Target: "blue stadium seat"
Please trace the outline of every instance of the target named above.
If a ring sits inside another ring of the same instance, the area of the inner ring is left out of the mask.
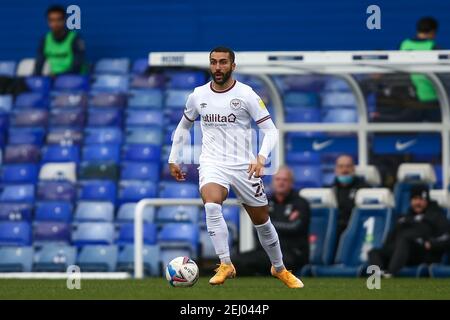
[[[50,108],[61,108],[63,109],[68,108],[86,108],[88,103],[88,98],[86,93],[59,92],[58,92],[51,95]]]
[[[14,61],[0,61],[0,76],[4,76],[13,77],[15,76],[16,62]]]
[[[103,108],[93,108],[89,109],[88,114],[88,118],[87,125],[93,127],[101,126],[102,127],[109,127],[107,126],[115,127],[113,126],[120,127],[122,124],[122,112],[120,108],[112,108],[107,107]]]
[[[124,223],[120,225],[119,235],[116,243],[119,245],[134,244],[134,223]],[[157,238],[158,234],[156,225],[152,223],[143,223],[143,231],[144,235],[143,237],[145,245],[155,245],[157,242]]]
[[[165,120],[167,120],[168,119],[170,127],[170,130],[167,126],[166,129],[168,131],[173,132],[176,127],[180,121],[183,117],[184,111],[185,110],[180,108],[178,109],[169,109],[165,110]]]
[[[117,195],[117,190],[116,185],[113,181],[105,180],[88,180],[84,181],[79,181],[78,198],[80,200],[105,201],[110,201],[115,202]]]
[[[201,71],[179,71],[177,72],[171,72],[165,73],[168,75],[169,81],[167,87],[173,89],[194,89],[194,88],[205,84],[206,82],[205,72]]]
[[[0,246],[27,246],[31,245],[32,237],[31,227],[29,223],[24,221],[16,222],[8,222],[4,221],[0,223]]]
[[[89,79],[87,76],[71,74],[67,74],[65,75],[60,75],[55,78],[53,86],[53,90],[58,91],[68,91],[72,93],[83,91],[89,91]]]
[[[11,119],[11,125],[18,127],[46,127],[48,120],[48,110],[35,110],[31,109],[24,112],[20,110],[15,111],[10,115]]]
[[[0,272],[32,272],[33,256],[33,247],[22,247],[18,246],[16,247],[0,247]]]
[[[112,161],[82,161],[79,167],[78,178],[82,180],[117,180],[119,177],[119,173],[118,164]]]
[[[13,185],[5,185],[0,188],[0,202],[14,202],[29,203],[34,202],[35,197],[34,192],[35,192],[35,188],[33,184],[17,184]]]
[[[129,81],[128,76],[120,75],[108,75],[99,75],[95,76],[94,81],[91,87],[91,89],[97,92],[124,93],[128,91],[129,85]]]
[[[150,89],[161,88],[165,87],[166,81],[167,80],[164,74],[158,73],[152,73],[154,74],[146,75],[133,75],[131,78],[131,85],[130,83],[131,88],[135,89],[144,90]]]
[[[39,200],[50,201],[68,201],[73,202],[76,196],[76,192],[75,185],[70,182],[66,181],[39,181],[37,191],[37,196]]]
[[[68,245],[58,244],[47,244],[42,246],[39,250],[35,251],[34,257],[33,272],[66,272],[68,267],[75,264],[77,252],[76,248]]]
[[[68,109],[55,109],[51,111],[50,118],[50,126],[55,127],[77,127],[79,128],[84,126],[85,122],[85,111],[81,108],[72,108]]]
[[[163,104],[163,95],[160,89],[148,89],[146,90],[134,90],[130,91],[130,94],[128,100],[128,107],[135,109],[161,109]]]
[[[50,221],[70,223],[72,220],[72,216],[73,206],[70,202],[64,201],[42,201],[36,203],[35,214],[35,221]]]
[[[81,248],[77,260],[77,264],[80,268],[82,272],[109,272],[114,271],[116,267],[118,254],[118,250],[117,246],[113,245],[87,245]]]
[[[91,93],[92,95],[89,101],[89,106],[92,107],[111,107],[122,108],[127,106],[127,95],[120,93],[98,92],[94,92],[96,93]]]
[[[159,193],[159,197],[164,198],[198,198],[199,196],[198,184],[190,183],[184,182],[186,183],[170,182],[164,181],[159,184],[160,189]]]
[[[320,107],[320,102],[318,94],[313,92],[293,91],[289,91],[284,93],[283,97],[284,107],[287,108],[295,108],[314,109]]]
[[[339,108],[346,107],[356,109],[356,104],[357,106],[355,95],[351,92],[333,92],[327,91],[322,93],[322,107],[325,108]]]
[[[121,223],[130,222],[134,222],[136,203],[125,203],[120,206],[120,207],[117,214],[116,222]],[[154,222],[155,218],[155,207],[153,206],[146,206],[143,213],[143,221],[147,223],[151,223]]]
[[[33,108],[47,108],[49,104],[49,100],[48,95],[38,92],[25,92],[27,93],[22,93],[17,96],[15,100],[15,107],[18,108],[26,108],[24,109]]]
[[[120,128],[114,127],[106,127],[104,128],[85,128],[85,135],[84,144],[122,144],[122,132]]]
[[[50,145],[46,145],[42,150],[42,163],[51,162],[73,162],[78,163],[80,160],[80,152],[78,146],[66,146]]]
[[[91,201],[79,201],[76,208],[74,218],[74,222],[112,222],[114,218],[114,207],[113,203],[109,202]]]
[[[22,220],[30,222],[32,218],[33,206],[31,203],[0,203],[0,221],[18,221]]]
[[[48,242],[57,243],[70,243],[70,236],[71,232],[70,228],[70,224],[64,222],[50,221],[44,222],[34,222],[33,235],[34,245]]]
[[[135,60],[132,65],[131,73],[136,74],[144,74],[147,69],[149,65],[149,63],[148,58],[142,58]]]
[[[146,181],[125,181],[121,180],[119,184],[118,198],[121,204],[128,202],[136,202],[142,199],[147,198],[155,198],[157,194],[156,191],[156,187],[154,183]]]
[[[161,157],[161,148],[159,145],[143,144],[142,145],[136,144],[125,144],[122,149],[122,159],[126,161],[160,161]]]
[[[125,161],[121,163],[121,180],[145,180],[155,182],[155,183],[159,181],[159,172],[160,174],[159,167],[160,167],[159,162],[133,162]]]
[[[130,60],[127,58],[104,58],[97,61],[94,71],[97,74],[116,74],[123,75],[128,74],[130,66]]]
[[[2,134],[7,131],[6,130],[9,126],[9,115],[7,110],[6,112],[1,110],[1,105],[0,106],[0,136],[1,134],[0,140],[0,144],[3,145],[5,140],[5,138]],[[1,100],[0,102],[1,103]]]
[[[144,245],[142,250],[144,267],[144,274],[147,276],[160,276],[161,274],[160,258],[159,245]],[[117,265],[117,271],[127,272],[132,273],[134,272],[134,245],[125,245],[120,248]]]
[[[290,91],[294,91],[313,92],[318,93],[322,91],[324,87],[324,76],[316,74],[306,74],[302,75],[293,75],[273,76],[274,81],[280,90],[286,92]]]
[[[162,142],[162,137],[163,137],[161,128],[154,127],[152,128],[127,128],[126,131],[125,143],[130,144],[145,144],[160,145]]]
[[[298,107],[296,108],[285,108],[285,118],[286,122],[293,123],[297,122],[304,123],[310,123],[321,122],[320,110],[319,109],[311,108],[306,108]]]
[[[0,95],[0,111],[3,112],[10,112],[13,104],[13,96],[8,94],[9,95]]]
[[[184,108],[188,97],[192,92],[192,90],[167,90],[166,92],[165,99],[165,103],[164,103],[166,108],[175,109],[180,108]]]
[[[303,267],[301,271],[301,276],[311,276],[311,265],[329,265],[333,260],[337,241],[336,237],[337,221],[337,204],[334,192],[330,189],[314,188],[310,189],[306,188],[301,190],[301,196],[306,198],[310,205],[309,246],[309,264]]]
[[[238,206],[234,206],[226,205],[222,207],[222,213],[225,220],[229,229],[230,229],[233,240],[237,241],[239,239],[240,221],[240,207]]]
[[[198,255],[199,243],[199,228],[197,224],[183,223],[170,223],[163,225],[158,237],[161,253],[161,260],[165,266],[169,261],[182,253],[194,259],[196,259]]]
[[[348,226],[341,236],[339,242],[334,265],[326,266],[313,266],[311,271],[314,276],[360,276],[364,267],[367,263],[367,256],[369,251],[373,248],[381,247],[390,229],[392,220],[392,209],[394,205],[394,201],[391,192],[387,189],[361,189],[357,191],[355,203],[356,207],[353,211]]]
[[[415,184],[419,184],[424,183],[429,185],[431,190],[436,181],[435,173],[433,167],[429,164],[420,164],[404,163],[399,166],[397,173],[397,182],[394,187],[395,202],[396,206],[395,210],[397,214],[407,214],[410,204],[410,193],[411,187]]]
[[[322,182],[321,173],[321,169],[319,165],[291,165],[291,168],[294,174],[294,180],[296,188],[299,189],[306,187],[321,187],[321,180]]]
[[[154,126],[163,126],[163,115],[160,111],[156,110],[128,110],[125,123],[127,127],[133,127]]]
[[[93,144],[91,145],[86,145],[83,149],[83,161],[109,161],[120,162],[120,146],[115,144]]]
[[[199,219],[200,214],[200,210],[198,206],[193,206],[179,205],[177,206],[162,206],[158,209],[156,217],[156,222],[161,224],[165,223],[176,222],[182,222],[197,223]]]
[[[46,144],[56,144],[68,146],[75,145],[80,145],[83,140],[83,133],[80,129],[57,128],[50,128],[47,135],[47,139]]]
[[[324,78],[324,86],[323,90],[325,91],[338,92],[351,92],[351,90],[350,86],[348,82],[342,78],[334,76],[328,76]]]
[[[22,144],[20,145],[7,145],[4,150],[4,156],[3,163],[38,163],[40,155],[40,150],[39,146],[26,144]]]
[[[0,181],[3,183],[36,183],[38,174],[38,169],[36,164],[6,164],[0,167]]]
[[[83,222],[85,223],[80,223],[75,226],[75,229],[72,233],[72,243],[79,247],[86,245],[106,245],[114,243],[114,226],[112,223],[102,222]]]
[[[356,109],[345,108],[341,108],[337,109],[330,109],[326,110],[322,118],[322,122],[335,123],[356,123],[358,118]]]
[[[320,153],[316,152],[304,151],[297,151],[291,150],[291,145],[287,144],[286,147],[286,162],[293,164],[315,164],[320,163]]]
[[[35,76],[25,77],[25,82],[27,86],[31,91],[36,92],[41,92],[45,94],[47,94],[50,90],[51,85],[51,81],[49,77]]]
[[[441,263],[432,263],[429,267],[429,275],[433,278],[449,278],[450,276],[450,253],[448,253],[443,256]]]
[[[35,145],[41,146],[44,142],[45,136],[45,129],[40,127],[33,128],[10,128],[8,135],[9,135],[8,140],[9,145],[22,145],[26,144]]]

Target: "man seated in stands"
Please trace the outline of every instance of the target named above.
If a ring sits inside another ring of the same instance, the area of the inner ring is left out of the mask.
[[[355,176],[355,166],[352,157],[348,155],[342,155],[337,158],[335,166],[335,179],[332,187],[335,193],[338,204],[338,220],[337,233],[338,239],[347,226],[353,209],[356,192],[361,188],[365,188],[369,187],[362,178]]]
[[[372,249],[369,253],[369,263],[372,265],[378,265],[383,272],[384,277],[391,277],[399,272],[401,268],[407,265],[417,265],[423,263],[441,262],[440,261],[444,252],[450,249],[450,226],[448,221],[436,202],[430,200],[428,186],[424,185],[416,185],[411,189],[410,204],[410,208],[408,212],[400,217],[393,229],[388,236],[382,248],[376,249]]]
[[[269,198],[269,207],[270,217],[279,235],[279,241],[283,244],[282,248],[283,258],[287,267],[293,270],[300,270],[302,266],[308,263],[309,257],[309,245],[308,240],[310,213],[309,203],[303,198],[299,196],[298,191],[293,189],[293,172],[286,166],[282,166],[273,177],[272,188],[272,193]],[[267,273],[270,263],[262,247],[258,245],[254,250],[236,255],[232,260],[240,275],[263,275]]]
[[[85,43],[75,31],[66,29],[66,12],[63,6],[51,6],[47,11],[47,19],[50,30],[42,39],[39,47],[34,70],[34,75],[42,75],[43,67],[46,60],[50,68],[50,73],[52,76],[66,73],[86,73],[86,66],[84,65]]]

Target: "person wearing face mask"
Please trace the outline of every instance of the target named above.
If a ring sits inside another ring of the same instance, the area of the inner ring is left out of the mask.
[[[407,265],[418,265],[422,263],[428,263],[439,262],[444,254],[450,247],[450,224],[436,202],[430,200],[429,189],[427,185],[420,184],[412,187],[410,195],[410,208],[408,212],[400,217],[381,248],[372,249],[368,256],[370,264],[379,266],[382,271],[382,275],[387,278],[391,277],[397,274],[401,268]]]
[[[347,226],[354,206],[354,199],[358,189],[370,187],[363,179],[355,175],[355,166],[352,157],[348,155],[342,155],[337,158],[335,166],[335,179],[332,187],[335,193],[338,204],[338,220],[337,233],[338,239]]]

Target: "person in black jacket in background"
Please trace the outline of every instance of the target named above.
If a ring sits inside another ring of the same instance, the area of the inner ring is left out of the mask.
[[[293,270],[300,270],[302,266],[308,263],[309,257],[309,247],[308,238],[309,230],[310,210],[309,203],[303,198],[299,196],[297,191],[293,189],[293,172],[287,167],[283,165],[273,177],[272,188],[273,192],[269,198],[269,211],[271,220],[275,227],[278,233],[284,260],[286,267]],[[232,258],[234,264],[240,275],[265,275],[270,266],[270,262],[261,246],[257,246],[254,250],[238,254]]]
[[[355,175],[355,166],[352,157],[349,155],[341,155],[336,159],[335,170],[335,179],[332,187],[336,197],[338,205],[338,218],[337,235],[338,239],[347,226],[354,206],[355,196],[358,189],[370,187],[362,178]]]
[[[411,202],[409,211],[398,219],[396,224],[388,236],[382,248],[378,249],[372,249],[369,253],[369,263],[372,265],[378,265],[383,272],[384,277],[391,277],[399,272],[401,268],[407,265],[417,265],[423,263],[427,263],[440,262],[444,253],[450,248],[450,227],[448,221],[436,202],[430,200],[428,186],[419,184],[411,188]]]

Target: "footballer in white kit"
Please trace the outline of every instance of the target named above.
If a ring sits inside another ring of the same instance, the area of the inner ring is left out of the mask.
[[[268,255],[272,265],[270,272],[291,288],[301,288],[304,284],[284,267],[277,233],[269,217],[268,204],[262,180],[265,161],[278,142],[278,132],[261,98],[247,85],[233,79],[232,74],[235,69],[235,54],[231,49],[224,47],[217,47],[210,52],[210,72],[213,80],[195,89],[188,97],[183,116],[174,134],[172,147],[169,159],[170,172],[177,181],[185,181],[185,174],[180,168],[180,153],[189,136],[189,130],[196,119],[200,117],[202,136],[202,146],[199,162],[199,189],[205,208],[207,229],[216,252],[221,262],[214,275],[209,281],[211,285],[223,284],[226,279],[235,277],[236,271],[231,261],[228,243],[228,229],[222,214],[222,204],[228,196],[231,186],[246,210],[256,228],[259,240]],[[256,157],[253,152],[252,138],[252,121],[255,121],[264,136],[260,150]]]

